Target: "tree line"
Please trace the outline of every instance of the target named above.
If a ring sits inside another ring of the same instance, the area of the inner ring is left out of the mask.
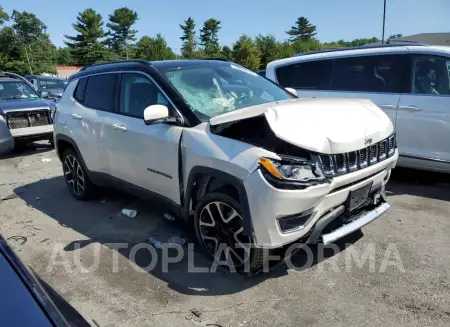
[[[58,48],[53,45],[47,32],[47,26],[34,14],[25,11],[21,12],[14,10],[9,16],[0,5],[0,70],[11,71],[21,74],[55,73],[55,65],[66,65],[83,66],[104,61],[133,59],[160,60],[183,58],[191,59],[198,58],[222,58],[231,60],[253,70],[264,69],[268,62],[276,59],[289,57],[296,53],[338,47],[358,46],[381,41],[377,37],[357,39],[350,41],[339,40],[334,42],[322,43],[316,38],[317,28],[304,17],[299,17],[291,28],[286,31],[287,39],[282,41],[277,40],[273,35],[259,35],[253,38],[245,34],[241,35],[231,46],[221,45],[219,41],[219,34],[222,27],[222,22],[214,18],[206,19],[198,32],[194,18],[188,17],[180,26],[180,38],[182,42],[180,53],[175,53],[168,45],[163,35],[136,37],[137,31],[133,27],[139,18],[138,13],[126,7],[116,9],[109,17],[105,25],[102,16],[91,8],[78,13],[76,20],[72,25],[74,32],[70,35],[65,35],[65,46]],[[396,34],[389,38],[399,38],[402,34]]]

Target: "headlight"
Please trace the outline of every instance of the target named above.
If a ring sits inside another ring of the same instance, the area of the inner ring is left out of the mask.
[[[265,174],[269,181],[279,184],[278,187],[282,185],[295,185],[298,187],[282,187],[285,188],[304,188],[310,186],[328,182],[329,181],[318,164],[310,161],[294,158],[282,158],[282,161],[276,161],[271,159],[260,157],[259,162]]]

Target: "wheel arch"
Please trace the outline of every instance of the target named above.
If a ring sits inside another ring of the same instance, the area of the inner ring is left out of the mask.
[[[55,137],[55,148],[58,156],[61,161],[63,160],[62,156],[63,156],[64,151],[69,148],[70,148],[74,149],[78,156],[84,169],[87,173],[89,176],[89,170],[88,170],[80,151],[75,141],[70,137],[66,135],[60,134],[56,134]]]
[[[188,220],[192,201],[192,209],[197,204],[201,197],[215,190],[227,188],[240,204],[241,208],[245,234],[252,236],[253,230],[249,205],[247,193],[242,180],[230,174],[213,168],[201,166],[196,166],[190,171],[187,184],[185,196],[183,203],[183,216]]]

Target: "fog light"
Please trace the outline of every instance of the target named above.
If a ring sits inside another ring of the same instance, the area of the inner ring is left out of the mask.
[[[278,218],[278,223],[282,232],[284,233],[291,232],[297,230],[303,229],[305,227],[306,223],[312,215],[313,211],[311,208],[310,210],[308,210],[298,214],[281,217]]]

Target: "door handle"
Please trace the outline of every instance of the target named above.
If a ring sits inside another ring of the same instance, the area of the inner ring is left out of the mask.
[[[113,129],[121,131],[127,131],[127,129],[124,125],[118,124],[114,124],[112,125]]]
[[[397,108],[393,105],[385,104],[378,106],[382,109],[390,110],[394,110]]]
[[[72,118],[75,119],[80,120],[83,118],[81,116],[76,114],[72,114]]]
[[[423,110],[415,106],[410,105],[406,105],[404,106],[400,106],[399,108],[400,110],[411,111],[421,111]]]

